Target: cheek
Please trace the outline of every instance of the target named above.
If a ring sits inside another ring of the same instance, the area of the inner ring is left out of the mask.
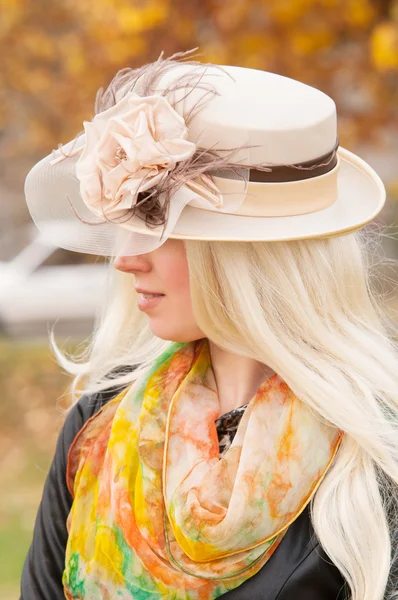
[[[197,326],[193,312],[190,292],[189,269],[186,258],[184,246],[181,240],[168,239],[154,257],[153,266],[159,277],[159,281],[166,296],[165,301],[159,305],[159,310],[155,310],[150,314],[151,326],[153,333],[164,339],[179,341],[185,341],[202,338],[203,334]]]
[[[163,273],[167,273],[164,279],[164,286],[165,292],[174,302],[178,303],[179,299],[186,301],[190,296],[189,272],[187,263],[185,259],[183,258],[177,261],[174,260],[173,263],[168,265],[168,268],[163,270]]]
[[[189,298],[190,300],[190,289],[188,269],[184,270],[182,269],[172,277],[172,292],[174,298],[184,300],[186,303]]]
[[[190,294],[189,273],[187,263],[176,264],[174,260],[173,269],[161,271],[168,276],[163,277],[163,288],[166,295],[165,302],[159,305],[159,310],[155,310],[149,314],[150,320],[150,326],[153,333],[160,338],[180,342],[185,342],[195,340],[204,337],[204,333],[198,328],[193,312]]]
[[[164,289],[167,296],[167,303],[165,309],[167,305],[167,319],[170,325],[174,327],[178,324],[185,327],[189,327],[193,326],[195,320],[193,315],[190,291],[189,273],[187,261],[181,258],[181,260],[173,261],[173,265],[169,265],[170,268],[164,271],[167,275],[164,279]]]

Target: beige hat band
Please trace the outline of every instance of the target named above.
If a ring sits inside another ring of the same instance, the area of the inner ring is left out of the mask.
[[[340,166],[340,159],[337,155],[335,167],[327,173],[313,178],[283,183],[260,183],[251,181],[247,182],[213,176],[214,182],[223,197],[223,209],[212,206],[208,203],[204,204],[196,198],[189,203],[194,207],[210,211],[244,216],[265,217],[272,217],[291,216],[314,212],[325,208],[333,204],[338,196],[338,174]],[[238,209],[233,208],[236,203],[237,196],[245,195],[245,199]]]

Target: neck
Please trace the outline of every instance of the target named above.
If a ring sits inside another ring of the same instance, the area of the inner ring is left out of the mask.
[[[275,373],[270,367],[254,359],[232,353],[221,348],[209,340],[209,345],[211,360],[216,382],[220,406],[220,415],[249,402],[254,396],[263,382]]]

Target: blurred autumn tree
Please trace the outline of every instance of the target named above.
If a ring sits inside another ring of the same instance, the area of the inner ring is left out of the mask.
[[[93,116],[95,94],[98,88],[107,85],[118,69],[128,66],[135,67],[156,59],[163,49],[166,57],[174,52],[199,46],[200,60],[245,66],[277,72],[320,88],[335,99],[339,113],[340,144],[352,146],[361,141],[384,143],[398,127],[398,0],[232,0],[61,0],[0,0],[1,11],[0,30],[0,133],[0,160],[31,155],[43,155],[71,138],[82,129],[82,121]]]

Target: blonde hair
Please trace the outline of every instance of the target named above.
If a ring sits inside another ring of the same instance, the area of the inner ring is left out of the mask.
[[[325,419],[346,432],[343,441],[332,465],[311,502],[311,517],[317,538],[327,554],[349,583],[352,600],[379,600],[395,598],[398,591],[391,582],[393,541],[396,534],[396,511],[398,503],[398,349],[393,325],[384,312],[382,294],[376,290],[372,276],[374,270],[379,280],[378,263],[372,264],[373,250],[380,240],[378,234],[361,230],[338,237],[280,242],[217,242],[184,240],[189,268],[192,303],[197,324],[208,338],[226,350],[258,360],[268,365],[282,377],[300,399]],[[51,343],[60,365],[74,377],[71,387],[74,402],[83,394],[95,393],[110,387],[109,373],[123,366],[136,368],[114,377],[111,384],[126,385],[137,377],[171,342],[158,339],[149,330],[147,318],[136,307],[136,294],[131,275],[119,272],[110,263],[108,295],[86,348],[72,359],[59,351],[51,331]]]

